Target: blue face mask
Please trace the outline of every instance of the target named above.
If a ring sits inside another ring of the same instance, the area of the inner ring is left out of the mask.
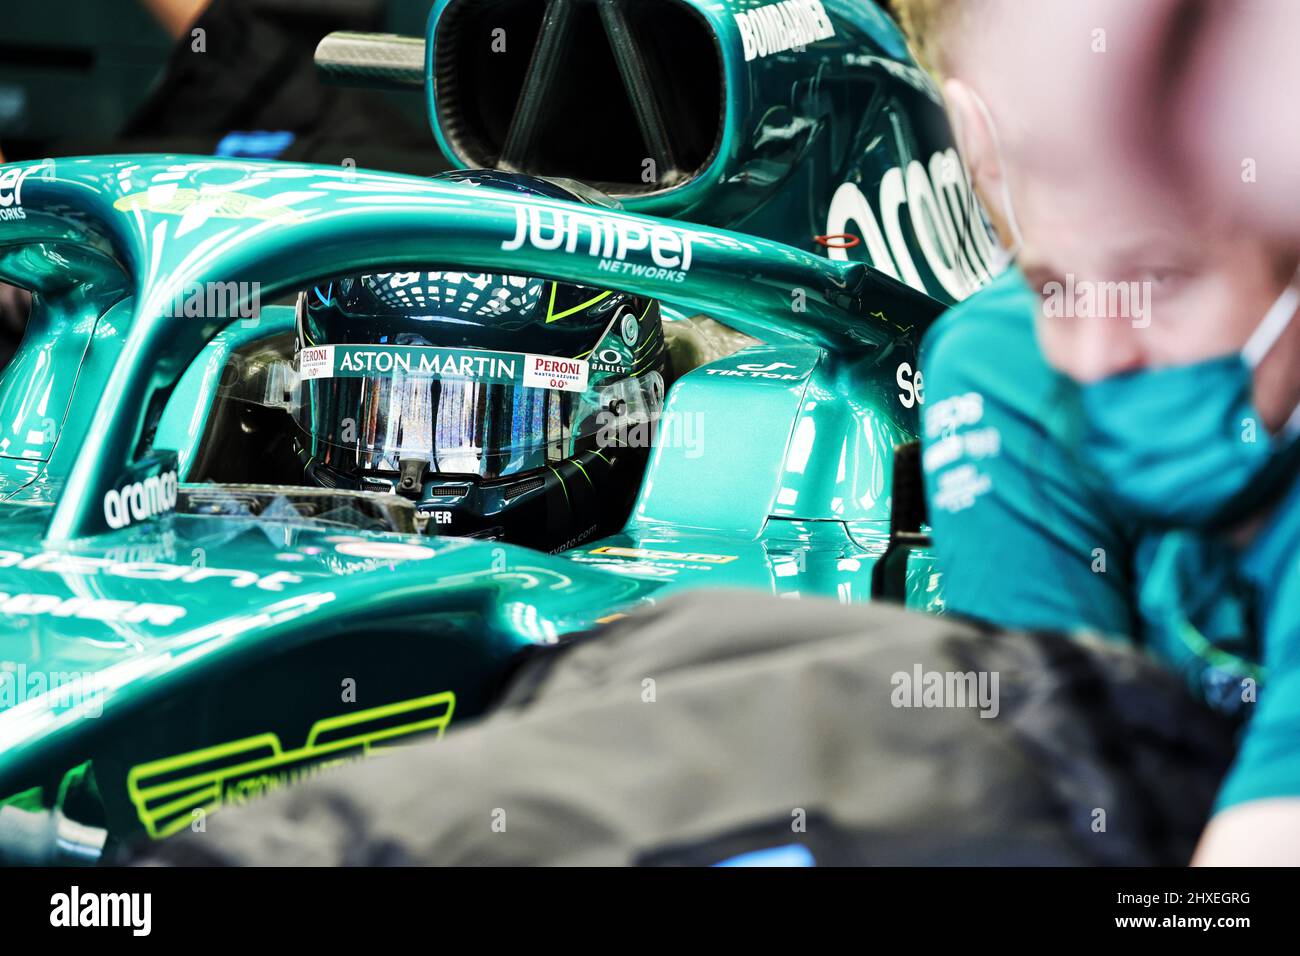
[[[1300,408],[1277,437],[1267,433],[1253,399],[1253,372],[1292,320],[1300,301],[1300,289],[1294,279],[1260,324],[1241,352],[1186,365],[1143,369],[1079,386],[1083,425],[1079,452],[1084,465],[1094,471],[1126,517],[1167,526],[1190,528],[1222,527],[1241,520],[1268,505],[1300,468]]]

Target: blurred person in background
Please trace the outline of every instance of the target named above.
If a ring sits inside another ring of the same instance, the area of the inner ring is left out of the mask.
[[[397,17],[402,28],[419,32],[433,0],[137,0],[167,37],[131,36],[130,28],[150,25],[94,5],[71,11],[24,12],[21,32],[5,38],[6,45],[24,55],[6,65],[5,88],[18,113],[8,118],[12,134],[0,138],[0,162],[101,154],[150,153],[214,154],[233,158],[277,159],[432,175],[448,168],[426,124],[422,89],[410,93],[338,88],[321,82],[312,57],[321,37],[336,30],[383,31]],[[0,283],[0,369],[15,352],[26,324],[30,300],[28,293]],[[146,67],[160,71],[142,99],[130,94],[130,78]],[[86,115],[90,111],[124,110],[127,117],[112,133],[108,116]],[[171,50],[157,67],[147,61],[148,53],[170,39]],[[59,20],[74,14],[82,18],[77,30],[60,29]],[[49,53],[54,42],[61,44],[58,58]]]
[[[1078,16],[1046,17],[1064,4],[1025,5],[1005,0],[896,0],[896,9],[921,59],[939,77],[963,157],[1003,248],[1006,268],[991,285],[949,311],[929,332],[921,356],[927,384],[923,461],[931,518],[950,610],[1002,626],[1101,632],[1136,642],[1181,675],[1208,704],[1246,723],[1242,744],[1198,853],[1200,863],[1300,862],[1300,563],[1300,375],[1300,330],[1295,252],[1244,228],[1222,203],[1175,197],[1130,170],[1113,124],[1062,124],[1075,95],[1054,102],[1047,93],[1087,85],[1091,77],[1060,70],[1084,49],[1135,40],[1118,10],[1107,26]],[[1053,78],[1007,65],[1021,54]]]
[[[157,85],[118,134],[121,142],[95,152],[172,151],[179,149],[223,155],[331,164],[351,163],[359,167],[431,175],[446,168],[424,119],[423,91],[392,93],[332,86],[321,81],[314,66],[314,49],[327,33],[343,30],[381,33],[387,24],[388,0],[141,0],[176,42]],[[405,3],[423,19],[432,3]]]
[[[135,8],[115,15],[95,3],[56,13],[24,11],[5,40],[11,62],[3,62],[3,86],[10,112],[0,118],[8,161],[131,152],[193,153],[338,164],[430,175],[447,168],[428,129],[422,88],[399,92],[340,88],[323,83],[316,72],[313,53],[325,34],[342,31],[421,33],[433,0],[139,0]],[[76,16],[75,30],[60,29],[60,17]]]

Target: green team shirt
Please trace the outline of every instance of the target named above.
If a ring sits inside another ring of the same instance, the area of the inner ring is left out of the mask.
[[[1079,423],[1077,387],[1046,364],[1033,331],[1038,299],[1014,268],[945,314],[927,333],[920,356],[927,387],[921,435],[928,505],[948,610],[1005,627],[1098,632],[1142,645],[1186,680],[1190,688],[1214,707],[1252,721],[1234,769],[1220,795],[1220,806],[1268,796],[1300,795],[1300,483],[1279,509],[1268,529],[1243,555],[1216,537],[1189,532],[1156,532],[1121,518],[1074,454]]]

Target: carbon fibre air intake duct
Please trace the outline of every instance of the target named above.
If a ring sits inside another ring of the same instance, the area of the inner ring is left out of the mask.
[[[502,168],[544,176],[568,175],[620,196],[659,192],[683,185],[706,170],[722,142],[726,109],[722,50],[713,27],[692,3],[660,0],[453,0],[434,9],[431,113],[445,148],[466,165]]]

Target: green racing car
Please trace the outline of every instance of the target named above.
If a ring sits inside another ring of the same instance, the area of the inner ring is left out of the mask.
[[[483,713],[522,657],[684,589],[727,587],[855,602],[890,596],[920,610],[942,611],[941,575],[894,505],[895,449],[915,440],[924,387],[915,358],[921,334],[945,306],[986,282],[994,252],[929,79],[912,63],[896,27],[872,5],[842,0],[531,4],[439,0],[423,40],[352,35],[326,37],[318,56],[323,71],[355,81],[424,85],[437,144],[463,173],[429,179],[357,169],[189,156],[102,156],[0,166],[0,279],[33,293],[27,336],[0,378],[0,859],[96,861],[109,841],[168,837],[218,808]]]

